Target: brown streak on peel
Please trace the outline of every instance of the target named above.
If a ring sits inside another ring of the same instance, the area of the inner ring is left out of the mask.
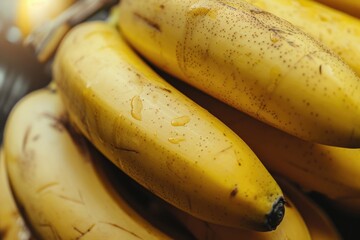
[[[322,74],[322,65],[319,66],[319,72],[321,76]]]
[[[26,151],[26,147],[29,140],[29,136],[31,131],[31,127],[29,125],[26,129],[24,136],[22,146],[22,150],[24,154]]]
[[[101,223],[107,224],[114,227],[118,228],[136,237],[140,239],[142,239],[140,236],[133,232],[126,229],[125,228],[118,225],[114,223],[107,222],[103,222]]]
[[[173,92],[171,90],[164,87],[155,87],[157,88],[167,92],[169,93]]]
[[[134,153],[139,154],[139,151],[133,149],[129,149],[121,147],[116,146],[112,144],[112,147],[116,149],[117,150],[123,151],[130,152]]]
[[[36,193],[40,193],[44,191],[49,188],[53,187],[59,184],[58,182],[51,182],[49,183],[48,183],[44,185],[36,190]]]
[[[85,204],[81,196],[80,194],[80,201],[79,199],[71,198],[67,196],[63,195],[56,195],[59,197],[66,200],[79,204],[83,205]]]
[[[77,228],[75,227],[72,228],[79,233],[81,233],[79,234],[81,235],[76,238],[77,240],[82,238],[83,237],[92,230],[95,225],[96,224],[92,224],[87,230],[83,232]]]
[[[161,29],[158,23],[156,23],[150,19],[138,13],[134,12],[133,14],[138,18],[145,22],[148,25],[157,31],[161,32]]]
[[[54,237],[52,238],[58,240],[59,240],[63,239],[61,237],[54,227],[49,223],[40,223],[39,226],[41,227],[45,227],[49,228]]]
[[[42,115],[43,116],[52,120],[53,120],[53,122],[50,126],[56,130],[60,132],[62,132],[64,129],[64,125],[65,119],[64,121],[64,116],[62,116],[58,117],[53,115],[49,113],[44,112]]]

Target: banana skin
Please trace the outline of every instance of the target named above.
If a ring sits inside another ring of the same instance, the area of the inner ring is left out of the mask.
[[[30,240],[34,239],[30,231],[17,207],[9,182],[6,168],[5,159],[2,147],[0,147],[0,201],[0,239],[5,240],[13,240],[17,239],[22,240]]]
[[[332,201],[337,202],[352,202],[352,210],[360,209],[360,163],[359,158],[360,150],[358,149],[335,147],[309,142],[302,140],[270,126],[247,115],[194,88],[163,72],[159,72],[167,81],[190,98],[203,107],[227,125],[245,141],[256,154],[262,162],[272,174],[279,175],[294,182],[308,191],[312,191],[320,193]]]
[[[266,123],[305,140],[330,145],[346,147],[360,147],[360,80],[353,70],[334,53],[287,21],[252,5],[243,0],[192,0],[188,1],[176,0],[124,0],[120,2],[119,27],[127,40],[141,55],[160,68],[216,98]]]
[[[335,53],[354,70],[357,75],[360,76],[360,65],[358,64],[360,61],[360,46],[359,42],[360,36],[360,19],[353,17],[312,0],[274,0],[270,1],[260,0],[245,0],[248,2],[258,7],[290,22],[329,48]]]
[[[283,198],[280,188],[250,148],[230,129],[207,111],[183,95],[152,70],[129,46],[116,29],[103,22],[92,22],[79,25],[68,34],[60,46],[53,65],[53,75],[72,123],[109,159],[122,170],[146,188],[175,206],[195,216],[208,221],[230,226],[265,231],[273,230],[280,223],[284,213]]]
[[[166,234],[158,229],[131,208],[119,193],[115,193],[110,184],[97,169],[96,161],[108,161],[91,146],[82,135],[78,133],[68,124],[65,110],[60,97],[53,86],[32,92],[19,101],[12,111],[6,123],[4,139],[4,154],[9,178],[16,201],[22,210],[22,214],[31,227],[34,238],[51,240],[68,239],[172,239],[170,235]]]

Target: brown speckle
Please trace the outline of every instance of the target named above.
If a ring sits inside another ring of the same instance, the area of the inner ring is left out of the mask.
[[[236,196],[238,192],[238,187],[236,184],[235,186],[231,192],[230,193],[230,197],[232,197],[232,198]]]

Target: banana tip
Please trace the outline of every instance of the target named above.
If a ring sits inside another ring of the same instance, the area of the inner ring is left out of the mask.
[[[277,229],[276,228],[281,222],[284,216],[285,212],[285,201],[283,197],[281,197],[277,199],[277,200],[274,204],[271,211],[266,217],[266,226],[269,231],[273,230]]]

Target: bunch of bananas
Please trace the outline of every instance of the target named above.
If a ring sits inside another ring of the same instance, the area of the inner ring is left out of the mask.
[[[0,206],[0,234],[5,239],[14,239],[15,235],[28,239],[261,239],[342,239],[337,229],[321,207],[307,196],[304,190],[320,193],[339,209],[360,215],[360,164],[358,160],[360,141],[360,48],[358,41],[360,34],[360,20],[310,0],[166,0],[121,0],[109,21],[89,21],[74,27],[61,42],[52,64],[53,81],[45,88],[30,93],[17,103],[7,120],[0,163],[1,200],[6,199]]]

